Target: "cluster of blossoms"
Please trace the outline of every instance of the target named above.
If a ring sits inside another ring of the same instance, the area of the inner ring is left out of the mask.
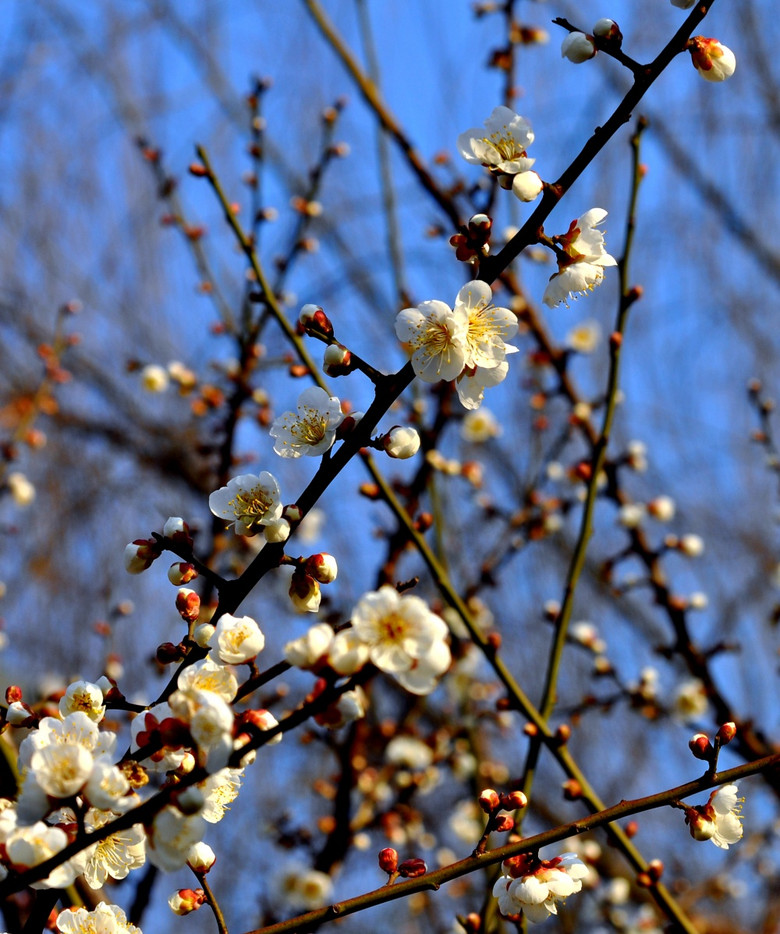
[[[522,913],[530,922],[540,922],[557,913],[557,902],[581,890],[583,881],[589,873],[588,867],[571,852],[549,860],[541,860],[530,854],[525,854],[505,860],[502,864],[503,873],[494,884],[493,895],[497,898],[501,914],[511,919],[518,919]]]
[[[518,327],[516,316],[509,309],[492,305],[492,288],[485,282],[474,280],[465,284],[457,294],[453,308],[438,300],[425,301],[418,306],[404,309],[397,316],[395,326],[397,338],[411,347],[411,361],[415,374],[425,382],[455,381],[459,398],[464,407],[473,410],[481,405],[485,388],[496,385],[504,380],[508,371],[507,355],[518,350],[504,342],[516,334]]]
[[[91,912],[84,908],[72,908],[61,911],[56,920],[57,930],[63,934],[107,934],[141,934],[141,929],[129,922],[123,910],[117,906],[101,902]]]
[[[406,690],[419,695],[429,694],[436,686],[439,678],[450,666],[451,656],[447,641],[448,629],[446,623],[429,609],[424,600],[412,595],[400,595],[391,585],[384,585],[377,591],[366,593],[358,602],[353,612],[351,627],[336,633],[326,624],[314,625],[308,633],[285,646],[285,658],[294,666],[315,672],[328,668],[344,676],[354,674],[370,662],[399,682]]]

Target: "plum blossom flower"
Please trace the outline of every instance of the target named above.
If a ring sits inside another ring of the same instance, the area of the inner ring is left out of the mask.
[[[61,828],[49,826],[41,820],[27,826],[19,826],[12,829],[5,841],[5,850],[8,864],[19,872],[39,864],[53,856],[65,847],[68,842],[67,834]],[[53,870],[46,879],[32,884],[32,888],[65,888],[75,880],[77,872],[71,861],[67,861]]]
[[[297,412],[288,411],[275,420],[270,430],[271,437],[275,438],[274,451],[282,457],[289,458],[297,458],[303,455],[316,456],[325,453],[334,443],[337,429],[345,417],[338,398],[330,396],[325,390],[315,386],[307,389],[299,397],[297,404]]]
[[[543,301],[549,308],[566,301],[569,295],[591,291],[604,279],[604,267],[617,265],[615,258],[606,252],[603,232],[597,228],[608,214],[603,208],[593,208],[571,223],[568,231],[564,234],[553,238],[562,250],[558,255],[558,271],[551,277],[543,296]]]
[[[133,870],[141,867],[146,863],[145,842],[145,834],[142,825],[135,825],[130,828],[116,832],[94,844],[77,857],[79,868],[91,889],[100,889],[109,878],[120,880],[125,878]],[[113,813],[92,808],[88,812],[85,819],[87,833],[99,828],[116,817]],[[83,860],[78,859],[83,856]]]
[[[691,55],[692,63],[700,75],[706,80],[712,82],[720,82],[732,77],[736,67],[736,59],[734,53],[716,39],[699,36],[695,36],[688,40],[687,47]]]
[[[212,651],[212,655],[216,655],[216,660],[224,664],[241,664],[255,658],[265,645],[265,638],[256,621],[248,616],[236,617],[230,614],[223,614],[217,623],[214,636],[215,647]]]
[[[588,868],[571,852],[550,860],[539,860],[530,854],[523,854],[505,861],[502,865],[505,871],[496,882],[493,888],[493,895],[497,898],[501,914],[510,917],[518,916],[521,911],[530,922],[545,921],[551,914],[557,914],[557,901],[581,891],[582,881],[588,874]]]
[[[313,869],[297,860],[293,860],[284,865],[277,874],[274,883],[274,890],[285,905],[295,910],[311,910],[327,905],[333,895],[333,884],[331,878],[326,873]]]
[[[484,123],[484,128],[472,128],[460,134],[457,140],[457,147],[461,156],[469,163],[484,166],[500,178],[509,176],[507,187],[511,187],[512,177],[528,171],[536,160],[527,157],[526,151],[534,139],[534,133],[529,122],[505,106],[497,106]]]
[[[697,840],[711,840],[714,845],[722,849],[727,849],[742,838],[743,832],[741,808],[745,798],[737,798],[738,787],[734,783],[714,790],[705,805],[686,809],[685,819],[691,834]]]
[[[84,908],[70,908],[60,912],[56,920],[57,927],[61,934],[142,934],[141,929],[129,922],[123,910],[115,905],[102,902],[91,912]]]
[[[384,450],[391,458],[400,459],[407,459],[414,456],[419,449],[421,441],[419,434],[412,426],[394,426],[382,439]]]
[[[503,430],[494,414],[484,407],[480,409],[468,411],[463,420],[461,427],[461,437],[466,441],[473,444],[479,444],[500,436]]]
[[[232,737],[234,718],[231,706],[218,694],[210,690],[190,689],[185,691],[177,690],[169,697],[169,705],[174,714],[187,724],[194,740],[206,761],[208,768],[213,771],[224,767],[233,748]]]
[[[327,656],[334,639],[334,633],[332,627],[326,623],[318,623],[313,626],[302,636],[287,643],[284,647],[284,657],[289,664],[305,670],[314,670],[322,663],[327,660]]]
[[[236,534],[251,536],[257,534],[262,527],[281,517],[282,511],[279,486],[275,477],[266,470],[257,475],[248,474],[238,476],[230,480],[227,485],[211,493],[209,497],[209,508],[213,514],[232,524]]]
[[[379,590],[363,595],[353,611],[352,630],[356,638],[367,646],[370,661],[381,670],[393,676],[411,693],[428,694],[435,688],[438,676],[444,672],[451,662],[450,650],[445,640],[448,633],[446,623],[429,609],[424,600],[412,595],[400,595],[391,585],[383,585]]]
[[[461,372],[466,362],[466,340],[468,321],[466,310],[462,307],[451,308],[440,300],[428,300],[416,307],[403,309],[396,318],[395,329],[399,341],[410,344],[412,351],[411,361],[415,374],[424,381],[433,383],[442,380],[454,380]]]
[[[103,719],[105,712],[104,696],[100,686],[83,680],[79,680],[69,685],[59,703],[60,715],[65,716],[77,710],[83,711],[92,720],[97,723]]]
[[[243,769],[225,768],[211,775],[197,786],[204,795],[204,805],[200,815],[208,823],[218,823],[230,808],[230,804],[237,798],[241,785],[243,774]]]
[[[163,871],[173,871],[185,865],[190,847],[201,840],[205,833],[206,822],[200,814],[186,815],[173,806],[169,805],[162,809],[155,817],[147,836],[148,847],[147,854],[150,862]]]

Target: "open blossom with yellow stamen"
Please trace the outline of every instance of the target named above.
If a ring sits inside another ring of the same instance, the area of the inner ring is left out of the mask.
[[[209,508],[213,514],[232,524],[236,533],[248,536],[256,535],[262,527],[281,517],[282,509],[279,484],[274,476],[268,472],[264,471],[258,475],[246,474],[231,479],[226,486],[212,492],[209,498]]]
[[[745,798],[737,798],[738,785],[730,784],[719,788],[712,792],[706,805],[686,809],[685,819],[695,840],[710,840],[720,849],[727,849],[742,838],[743,833],[741,808]]]
[[[275,440],[274,449],[281,457],[296,458],[303,455],[316,456],[325,453],[333,445],[338,427],[344,419],[339,400],[318,387],[310,387],[301,394],[297,403],[297,412],[288,411],[275,420],[270,430],[270,434]]]
[[[605,209],[593,208],[571,223],[568,232],[552,239],[561,248],[558,257],[558,271],[551,277],[543,296],[543,302],[550,307],[567,302],[568,296],[591,291],[604,279],[604,267],[617,265],[615,258],[606,252],[603,232],[597,228],[607,216]]]

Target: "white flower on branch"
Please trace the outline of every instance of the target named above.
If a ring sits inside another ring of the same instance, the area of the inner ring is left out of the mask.
[[[709,840],[720,849],[727,849],[742,838],[743,832],[741,808],[745,798],[737,798],[738,787],[734,783],[717,789],[711,793],[707,804],[686,809],[685,819],[693,838],[700,841]]]
[[[410,345],[412,352],[411,361],[415,374],[424,381],[433,383],[442,380],[453,380],[460,374],[466,362],[466,338],[468,323],[466,309],[456,306],[454,310],[443,302],[436,300],[422,302],[418,307],[403,309],[396,318],[395,331],[399,340]]]
[[[712,82],[721,82],[731,77],[734,73],[736,66],[736,59],[734,53],[716,39],[699,36],[694,36],[688,42],[687,47],[691,55],[692,62],[698,73],[706,80]]]
[[[446,640],[448,630],[445,622],[430,610],[424,600],[412,595],[400,595],[391,585],[383,585],[379,590],[365,594],[354,609],[352,619],[352,632],[356,638],[367,646],[370,661],[380,669],[396,678],[403,687],[415,694],[428,694],[435,688],[439,677],[449,667],[451,656]]]
[[[606,252],[603,232],[597,228],[607,216],[607,212],[600,208],[593,208],[571,223],[568,231],[564,234],[553,238],[563,251],[558,256],[558,271],[551,277],[543,296],[543,301],[549,308],[566,301],[570,295],[592,291],[604,279],[604,267],[617,265],[615,258]]]
[[[571,852],[550,860],[539,860],[530,854],[523,854],[505,861],[502,866],[505,871],[494,884],[493,893],[498,900],[500,913],[511,918],[522,914],[531,922],[545,921],[551,914],[557,914],[557,902],[581,890],[582,880],[588,876],[588,867]]]
[[[265,645],[265,638],[256,621],[248,616],[236,617],[227,613],[219,618],[212,641],[215,643],[212,653],[214,660],[224,664],[241,664],[255,658]]]
[[[84,908],[70,908],[60,912],[56,920],[58,930],[63,934],[110,934],[142,934],[141,929],[129,922],[123,910],[115,905],[102,902],[91,912]]]
[[[236,534],[251,536],[256,534],[265,526],[281,517],[282,509],[279,485],[275,477],[266,470],[257,475],[248,474],[238,476],[230,480],[227,485],[211,493],[209,497],[209,508],[213,514],[233,525]]]
[[[536,160],[527,157],[527,149],[534,140],[534,133],[529,122],[505,106],[497,106],[484,123],[484,128],[472,128],[460,134],[457,140],[457,147],[460,154],[468,163],[485,166],[494,174],[499,176],[499,183],[508,188],[512,186],[512,177],[527,172]]]
[[[563,39],[561,47],[561,56],[576,64],[583,63],[593,58],[598,52],[591,36],[579,31],[575,31],[570,33]]]
[[[270,430],[270,435],[275,439],[274,451],[282,457],[289,458],[297,458],[303,455],[316,456],[325,453],[334,443],[337,429],[345,417],[338,398],[329,396],[322,388],[314,386],[304,391],[299,397],[297,404],[297,412],[288,411],[275,420]]]

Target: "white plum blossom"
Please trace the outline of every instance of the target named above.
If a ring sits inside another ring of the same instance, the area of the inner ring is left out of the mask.
[[[274,879],[273,890],[284,905],[295,910],[312,910],[327,905],[333,895],[333,884],[329,875],[295,860],[284,865]]]
[[[210,690],[190,689],[185,691],[177,690],[170,697],[168,703],[174,714],[186,723],[199,750],[205,754],[205,763],[211,771],[224,767],[233,748],[232,737],[234,721],[233,709],[220,695]]]
[[[220,617],[217,623],[213,639],[214,647],[211,654],[216,656],[216,660],[224,664],[241,664],[255,658],[265,645],[265,638],[256,621],[248,616],[236,617],[227,613]]]
[[[98,760],[94,764],[90,775],[82,794],[94,808],[122,813],[137,803],[137,797],[131,792],[129,783],[127,778],[120,768],[103,760]]]
[[[503,430],[495,416],[491,411],[483,407],[478,410],[470,410],[465,414],[461,427],[461,437],[466,441],[473,444],[479,444],[500,436]]]
[[[238,476],[230,480],[227,485],[211,493],[209,497],[209,508],[213,514],[232,524],[236,533],[248,536],[256,535],[264,526],[281,517],[282,507],[278,482],[269,472],[264,471],[257,475],[247,474]]]
[[[522,913],[530,922],[540,922],[557,913],[557,902],[581,890],[582,880],[588,876],[588,867],[571,852],[550,860],[539,860],[528,854],[505,861],[502,865],[505,871],[494,884],[493,895],[498,899],[499,909],[502,915],[512,917]]]
[[[168,388],[169,382],[169,372],[163,367],[156,364],[147,364],[141,371],[140,376],[141,384],[144,390],[150,393],[162,393]]]
[[[31,773],[38,785],[48,796],[56,798],[68,798],[78,793],[86,783],[92,772],[94,761],[91,752],[80,744],[53,744],[37,750],[32,754],[30,764]]]
[[[189,850],[187,856],[187,865],[197,873],[206,873],[211,869],[216,860],[216,856],[212,848],[206,843],[201,841],[192,845]]]
[[[472,280],[461,288],[456,298],[455,306],[465,308],[467,316],[467,330],[466,334],[467,354],[465,364],[466,368],[495,368],[504,361],[507,354],[518,352],[517,348],[504,343],[518,332],[518,323],[516,315],[508,309],[494,305],[492,289],[488,283],[478,280]]]
[[[435,688],[438,677],[446,670],[451,660],[449,647],[445,641],[448,633],[446,623],[429,609],[424,600],[412,595],[400,595],[391,585],[383,585],[380,589],[363,595],[354,609],[352,619],[352,631],[357,639],[368,647],[369,660],[381,670],[393,676],[408,690],[417,694],[428,694]]]
[[[12,498],[17,506],[24,508],[28,507],[34,502],[36,495],[36,491],[34,486],[30,480],[20,471],[11,471],[6,478],[6,484]]]
[[[395,324],[396,335],[401,342],[409,344],[412,350],[411,362],[416,376],[426,382],[449,381],[455,379],[462,371],[466,361],[466,338],[468,326],[468,318],[465,308],[456,306],[455,310],[439,300],[423,301],[419,306],[404,309],[398,314]]]
[[[198,785],[204,796],[204,805],[200,815],[208,823],[217,823],[223,818],[231,803],[237,798],[241,785],[244,769],[224,768],[210,776]]]
[[[594,352],[601,338],[601,327],[597,321],[591,319],[580,322],[570,329],[566,336],[565,342],[567,347],[574,352],[582,354],[589,354]]]
[[[568,296],[591,291],[604,279],[604,267],[617,265],[615,258],[606,252],[603,232],[597,228],[607,216],[607,212],[600,208],[593,208],[572,222],[567,233],[553,238],[561,250],[557,258],[558,270],[550,279],[543,296],[543,302],[550,307],[567,302]]]
[[[270,430],[270,435],[275,439],[274,451],[282,457],[295,458],[305,455],[314,456],[323,454],[333,445],[338,427],[345,418],[338,398],[330,396],[325,390],[315,386],[307,389],[299,397],[297,404],[297,412],[288,411],[275,420]]]
[[[468,163],[486,166],[494,175],[510,177],[505,187],[511,187],[513,176],[527,172],[536,160],[527,157],[527,149],[534,140],[534,133],[529,122],[505,106],[497,106],[484,123],[484,128],[472,128],[460,134],[457,140],[457,147],[460,154]]]
[[[113,755],[117,740],[116,734],[108,731],[100,731],[96,723],[91,720],[87,714],[80,710],[67,715],[61,719],[46,717],[39,722],[38,729],[30,733],[21,743],[19,754],[19,768],[30,768],[33,755],[37,751],[53,745],[82,746],[96,759],[100,758],[107,759]]]
[[[691,835],[697,840],[709,840],[716,846],[722,849],[727,849],[742,838],[743,832],[741,808],[744,798],[737,798],[738,787],[734,783],[719,788],[712,792],[706,805],[686,809],[686,819]]]
[[[688,40],[687,48],[690,52],[693,64],[699,74],[706,80],[712,82],[721,82],[732,76],[736,67],[736,59],[734,53],[716,39],[699,36],[695,36]]]
[[[67,845],[68,840],[66,832],[58,827],[52,827],[40,820],[29,826],[18,826],[11,831],[5,841],[6,862],[14,869],[19,872],[37,865],[55,855]],[[32,888],[65,888],[75,880],[77,871],[71,861],[67,861],[54,869],[46,879],[32,884]]]
[[[190,847],[201,840],[205,833],[206,823],[201,814],[186,815],[173,806],[169,805],[162,809],[155,817],[147,837],[147,855],[150,862],[162,871],[173,871],[185,865]]]
[[[166,720],[174,718],[173,712],[166,702],[155,706],[148,710],[138,714],[131,722],[131,748],[136,754],[150,743],[154,744],[159,738],[159,730]],[[165,772],[172,771],[178,768],[189,754],[189,750],[184,746],[176,748],[167,745],[162,748],[158,748],[150,754],[146,754],[143,760],[144,767],[149,771],[158,772]],[[226,671],[223,666],[217,666]]]
[[[116,905],[100,902],[92,912],[84,908],[70,908],[60,912],[56,920],[57,927],[61,934],[142,934],[141,929],[128,921],[124,911]]]
[[[320,663],[327,660],[327,656],[334,639],[334,631],[328,623],[318,623],[313,626],[302,636],[287,643],[284,647],[284,657],[289,664],[305,670],[311,670],[318,667]]]
[[[231,670],[207,657],[185,668],[179,675],[177,682],[177,686],[180,691],[186,692],[200,690],[215,692],[225,703],[230,703],[235,697],[238,687],[238,683],[236,677]]]
[[[78,710],[83,711],[89,718],[97,723],[101,721],[105,714],[104,694],[99,686],[90,682],[80,680],[70,684],[59,702],[59,712],[64,717]]]
[[[88,848],[76,857],[79,869],[88,885],[93,889],[100,889],[108,879],[124,879],[131,871],[142,867],[146,863],[145,834],[142,825],[134,825],[133,827],[114,833]],[[86,832],[92,832],[114,819],[116,815],[109,812],[93,809],[89,810],[85,818]]]
[[[677,719],[685,722],[700,719],[706,714],[708,707],[708,700],[705,685],[698,679],[692,678],[680,684],[675,694],[673,704],[674,714]]]

